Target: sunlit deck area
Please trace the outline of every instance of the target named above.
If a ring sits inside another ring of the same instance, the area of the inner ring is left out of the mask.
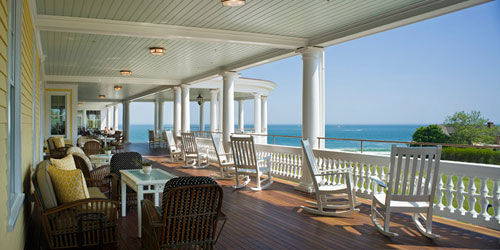
[[[234,185],[234,180],[221,180],[217,181],[224,189],[224,201],[222,209],[228,219],[217,245],[216,249],[374,249],[442,249],[455,248],[478,249],[494,249],[499,247],[500,232],[482,227],[476,226],[438,217],[434,218],[433,231],[442,236],[438,239],[431,240],[419,233],[412,222],[410,216],[405,214],[395,214],[391,219],[391,229],[400,236],[390,238],[382,235],[376,230],[370,219],[370,206],[368,200],[361,199],[360,212],[351,216],[341,217],[327,217],[311,215],[302,211],[300,206],[306,205],[305,200],[315,200],[313,195],[298,191],[293,188],[297,183],[279,179],[268,189],[262,192],[255,192],[245,189],[236,191],[229,186]],[[178,176],[208,176],[214,172],[216,168],[198,169],[181,169],[182,163],[170,163],[167,150],[150,148],[146,143],[128,144],[127,150],[140,152],[143,156],[155,162],[153,167],[162,169]],[[141,249],[141,240],[137,236],[137,217],[135,209],[131,209],[126,216],[119,219],[119,238],[118,245],[108,249]],[[43,249],[45,239],[42,234],[31,238],[30,243],[35,245],[28,249]],[[40,248],[36,245],[39,241],[43,245]]]

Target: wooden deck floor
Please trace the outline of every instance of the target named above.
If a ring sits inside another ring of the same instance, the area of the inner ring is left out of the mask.
[[[360,212],[346,218],[313,216],[304,212],[299,207],[305,204],[306,199],[312,200],[314,196],[293,190],[293,183],[277,180],[269,189],[261,192],[255,192],[248,190],[233,191],[230,187],[235,181],[218,181],[224,189],[224,201],[222,210],[227,215],[228,220],[217,245],[217,249],[360,249],[429,249],[458,248],[491,249],[500,248],[499,242],[500,232],[440,218],[435,218],[433,231],[442,237],[435,240],[428,239],[419,233],[411,221],[410,216],[402,214],[393,214],[390,228],[401,236],[390,238],[386,237],[377,232],[369,217],[369,206],[366,200],[360,207]],[[206,169],[200,170],[180,168],[181,164],[166,164],[161,162],[169,161],[163,150],[151,149],[145,144],[131,144],[127,150],[140,152],[144,156],[156,162],[154,166],[163,169],[179,176],[184,175],[210,175],[214,169]],[[118,245],[118,249],[141,249],[141,243],[137,236],[137,220],[135,211],[129,211],[126,218],[121,218],[119,227],[120,241]]]

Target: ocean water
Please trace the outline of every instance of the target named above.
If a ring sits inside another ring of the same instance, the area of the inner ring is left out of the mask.
[[[410,141],[413,133],[420,125],[327,125],[325,131],[326,137],[354,139],[389,140],[394,141]],[[280,135],[301,136],[301,125],[274,125],[270,124],[268,127],[268,135]],[[131,129],[130,138],[131,142],[147,142],[148,138],[147,129],[153,129],[153,125],[137,125],[131,124]],[[360,151],[360,142],[346,141],[340,141],[326,140],[326,148],[337,149],[348,151]],[[367,142],[363,142],[363,151],[384,152],[390,151],[391,143]],[[275,137],[275,143],[279,145],[300,146],[300,138],[283,138]],[[200,129],[198,125],[192,125],[191,130],[195,131]],[[163,129],[172,129],[171,125],[165,125]],[[273,144],[272,137],[268,137],[268,143]],[[248,125],[248,127],[253,127],[253,125]],[[210,126],[206,126],[207,131]]]

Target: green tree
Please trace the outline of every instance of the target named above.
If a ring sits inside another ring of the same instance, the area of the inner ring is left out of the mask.
[[[436,125],[430,125],[425,127],[423,125],[419,128],[417,128],[412,137],[412,140],[416,142],[424,142],[441,143],[445,143],[449,140],[448,136],[444,134],[440,126]]]
[[[469,113],[462,111],[461,112],[457,112],[453,115],[448,117],[445,121],[445,125],[452,127],[453,131],[450,135],[450,142],[457,144],[463,144],[482,143],[491,144],[495,143],[495,138],[499,131],[498,127],[489,128],[485,125],[489,120],[483,117],[479,111],[472,111]]]

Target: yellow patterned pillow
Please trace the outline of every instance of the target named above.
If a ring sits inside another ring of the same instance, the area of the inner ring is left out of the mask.
[[[80,169],[70,170],[62,170],[49,164],[48,170],[56,195],[58,203],[62,204],[84,199],[88,199],[90,197],[83,173]]]
[[[50,160],[52,165],[62,170],[75,170],[76,168],[76,166],[72,154],[70,154],[65,157],[61,159],[57,159],[51,158]]]
[[[64,138],[62,137],[53,137],[52,139],[55,147],[57,148],[61,148],[65,147],[65,145]]]

